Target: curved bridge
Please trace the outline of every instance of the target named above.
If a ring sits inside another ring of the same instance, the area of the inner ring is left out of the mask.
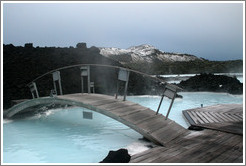
[[[143,73],[137,71],[116,66],[112,66],[97,64],[81,64],[77,65],[67,66],[45,73],[28,84],[33,98],[32,100],[25,101],[16,105],[4,112],[4,118],[10,118],[16,114],[23,112],[27,109],[34,107],[52,104],[59,104],[77,106],[87,108],[112,118],[126,125],[135,130],[153,142],[163,145],[182,134],[188,131],[184,129],[184,128],[168,118],[169,113],[177,93],[180,89],[179,87],[169,84],[158,78],[153,77],[147,74]],[[126,100],[127,89],[130,72],[134,72],[164,85],[161,100],[158,108],[156,112],[140,105]],[[115,97],[101,94],[95,94],[94,83],[90,79],[91,74],[90,69],[92,67],[104,67],[116,69],[118,73],[117,80],[117,88],[115,93]],[[81,87],[82,93],[70,94],[63,95],[61,81],[60,70],[74,68],[79,67],[81,71],[80,75],[81,79]],[[49,74],[52,74],[54,88],[51,92],[51,97],[40,97],[39,94],[38,89],[35,82],[40,79]],[[166,117],[158,113],[164,96],[165,96],[171,99],[171,103],[168,110]],[[125,82],[124,95],[123,101],[116,98],[118,95],[119,81]],[[87,93],[84,93],[84,85],[85,79],[87,82]],[[91,93],[91,88],[93,88],[93,93]]]
[[[65,95],[54,97],[45,97],[29,100],[16,105],[4,113],[5,117],[10,118],[16,114],[27,108],[39,105],[54,103],[57,104],[64,104],[83,107],[97,112],[103,114],[116,120],[128,126],[138,132],[145,137],[155,143],[159,144],[164,145],[175,138],[184,133],[188,131],[173,121],[169,119],[165,120],[164,116],[160,114],[156,115],[155,111],[152,110],[135,103],[128,101],[124,101],[116,99],[112,96],[103,95],[99,94],[83,94],[80,93],[76,94]]]

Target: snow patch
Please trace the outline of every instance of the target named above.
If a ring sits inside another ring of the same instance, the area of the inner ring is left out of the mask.
[[[153,46],[145,44],[142,45],[129,47],[128,49],[112,48],[114,47],[107,48],[101,47],[100,50],[100,54],[106,57],[113,58],[111,59],[116,59],[121,62],[125,62],[127,61],[123,59],[127,57],[123,57],[119,58],[119,57],[124,55],[130,57],[132,62],[153,62],[154,60],[158,60],[168,62],[182,61],[186,61],[203,60],[195,56],[186,54],[174,53],[168,53],[161,51]]]

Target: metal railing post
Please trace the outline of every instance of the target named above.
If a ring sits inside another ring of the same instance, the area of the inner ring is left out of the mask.
[[[90,94],[91,93],[90,84],[91,83],[90,80],[90,66],[87,66],[88,74],[87,78],[88,77],[87,81],[88,87],[88,93]]]
[[[61,83],[61,79],[58,80],[59,85],[60,95],[63,95],[62,87]]]
[[[53,81],[54,90],[56,91],[57,94],[57,89],[55,81]]]
[[[34,98],[39,98],[39,95],[36,84],[35,82],[32,82],[29,86],[33,99]],[[36,93],[36,97],[35,96]]]
[[[90,81],[90,66],[82,66],[81,68],[80,66],[81,74],[81,92],[84,93],[84,81],[83,77],[87,77],[87,89],[89,94],[91,92],[90,87],[91,82]]]
[[[119,98],[118,97],[118,93],[119,85],[119,81],[117,79],[116,90],[115,99]]]
[[[90,82],[90,90],[92,87],[92,92],[95,93],[95,86],[94,82]]]
[[[84,87],[83,83],[84,79],[83,81],[83,76],[81,76],[81,93],[84,93]]]
[[[125,83],[124,96],[123,101],[127,100],[126,99],[127,91],[129,79],[130,72],[128,70],[127,73],[127,79]]]
[[[60,95],[63,95],[61,82],[60,71],[56,71],[52,73],[53,79],[53,83],[55,91],[57,92],[56,81],[58,81],[59,87]]]
[[[162,95],[158,108],[156,114],[157,115],[161,106],[164,96],[165,95]]]
[[[175,91],[174,97],[173,97],[170,105],[165,119],[166,121],[168,117],[173,104],[174,100],[176,96],[177,92]]]
[[[118,81],[121,80],[119,81],[124,81],[125,83],[124,95],[123,100],[124,102],[126,99],[127,91],[129,78],[130,72],[128,70],[124,69],[122,69],[120,68],[119,70],[117,82],[116,97],[117,100],[118,93],[119,85]]]

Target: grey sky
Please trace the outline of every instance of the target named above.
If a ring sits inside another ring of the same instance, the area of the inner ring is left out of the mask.
[[[110,3],[45,3],[7,3],[3,4],[3,44],[9,44],[11,43],[17,46],[23,45],[30,42],[37,46],[54,46],[65,47],[74,46],[79,42],[86,42],[88,46],[127,48],[131,46],[143,44],[150,44],[163,51],[168,52],[188,53],[211,60],[220,60],[243,59],[243,3],[115,3]]]

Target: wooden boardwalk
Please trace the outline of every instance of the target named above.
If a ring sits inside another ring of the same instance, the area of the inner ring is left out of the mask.
[[[242,104],[226,104],[224,105],[217,105],[208,107],[192,109],[183,111],[184,115],[193,127],[194,126],[205,128],[205,130],[199,131],[191,131],[182,135],[165,145],[165,147],[159,146],[156,147],[139,154],[134,155],[130,158],[132,163],[201,163],[243,163],[243,128],[242,124],[243,118],[243,109]]]
[[[202,131],[192,131],[190,134],[184,135],[175,139],[167,145],[165,147],[159,146],[156,147],[135,155],[131,156],[131,163],[243,163],[243,137],[239,135],[232,134],[218,131],[210,130],[204,130]]]
[[[60,104],[65,104],[84,107],[95,111],[105,115],[114,119],[128,126],[138,132],[145,137],[155,143],[160,145],[164,145],[183,134],[188,132],[190,132],[175,122],[169,119],[165,120],[165,116],[161,114],[156,115],[156,112],[150,109],[135,103],[128,101],[123,101],[110,96],[99,94],[92,94],[78,93],[76,94],[62,95],[53,98],[49,97],[33,99],[34,100],[25,101],[11,108],[11,109],[4,113],[5,117],[10,118],[19,112],[23,112],[31,107],[35,107],[41,105],[53,103]]]
[[[233,133],[242,135],[243,133],[243,105],[241,104],[219,104],[221,105],[216,105],[200,108],[188,109],[190,110],[184,110],[183,113],[185,117],[192,126],[203,127],[201,128],[206,128]]]

